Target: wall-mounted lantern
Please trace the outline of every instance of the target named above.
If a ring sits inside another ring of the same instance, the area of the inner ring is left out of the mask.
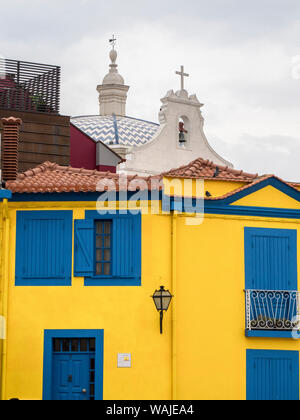
[[[170,304],[173,297],[169,290],[165,290],[164,286],[161,286],[160,289],[155,291],[152,297],[154,301],[154,303],[158,312],[160,312],[160,332],[162,335],[163,329],[162,331],[163,317],[163,313],[168,310]]]

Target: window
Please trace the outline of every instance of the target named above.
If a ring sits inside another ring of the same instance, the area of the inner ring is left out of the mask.
[[[16,243],[16,261],[15,282],[16,286],[71,286],[72,248],[72,222],[73,216],[72,211],[18,211],[17,216]]]
[[[75,230],[74,247],[75,251],[74,260],[74,276],[84,277],[86,286],[141,286],[141,214],[136,215],[126,214],[119,214],[105,216],[101,216],[95,211],[87,211],[85,220],[75,220]]]
[[[100,275],[111,276],[111,264],[112,254],[111,250],[112,238],[112,220],[102,221],[95,221],[96,245],[96,267],[95,274]]]

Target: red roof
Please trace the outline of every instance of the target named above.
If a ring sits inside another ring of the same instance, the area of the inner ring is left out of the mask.
[[[21,174],[18,174],[16,180],[6,182],[6,187],[14,193],[48,193],[79,192],[91,192],[112,190],[115,188],[116,191],[123,190],[133,191],[142,190],[151,190],[162,189],[162,177],[140,177],[136,175],[127,176],[125,184],[121,175],[116,174],[109,172],[100,172],[96,170],[90,170],[60,166],[56,163],[46,162]]]
[[[241,170],[237,170],[230,168],[227,166],[221,166],[214,163],[208,160],[206,160],[199,158],[186,165],[171,170],[162,174],[166,177],[179,178],[197,179],[201,178],[206,179],[214,179],[231,181],[252,182],[253,180],[258,178],[258,174],[252,174],[246,173]]]

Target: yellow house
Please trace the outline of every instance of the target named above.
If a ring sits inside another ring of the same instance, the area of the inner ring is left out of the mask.
[[[158,177],[144,179],[132,176],[125,179],[116,175],[64,167],[47,163],[17,176],[16,180],[7,182],[7,196],[2,203],[1,240],[2,251],[1,314],[6,323],[6,334],[1,341],[1,399],[94,399],[119,400],[280,399],[299,399],[299,355],[300,347],[298,329],[299,297],[297,264],[299,248],[300,193],[296,187],[273,176],[260,177],[223,167],[198,159],[191,164]],[[150,296],[162,286],[174,296],[168,310],[164,314],[161,335],[160,318]]]

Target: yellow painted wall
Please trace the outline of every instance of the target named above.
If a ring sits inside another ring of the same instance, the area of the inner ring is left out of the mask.
[[[85,209],[91,209],[96,203],[10,203],[11,230],[10,235],[9,294],[8,351],[6,387],[6,398],[42,399],[43,363],[43,329],[104,329],[104,399],[171,399],[171,338],[171,309],[166,315],[164,321],[164,335],[159,335],[159,317],[149,296],[162,284],[171,289],[171,215],[142,215],[142,287],[83,287],[83,278],[72,278],[72,287],[14,287],[16,209],[74,209],[74,219],[83,218]],[[191,226],[186,222],[189,218],[179,215],[177,221],[177,289],[174,301],[177,317],[176,329],[177,363],[177,399],[246,399],[246,349],[300,350],[300,342],[289,339],[263,339],[245,338],[244,267],[244,226],[275,228],[298,229],[300,220],[256,218],[206,215],[203,224]],[[132,353],[132,369],[117,369],[117,352]],[[248,205],[258,206],[254,198]],[[281,198],[284,206],[285,196]]]
[[[245,299],[243,291],[245,287],[244,264],[244,226],[257,227],[298,229],[298,254],[300,247],[300,239],[299,222],[273,221],[256,218],[248,219],[240,217],[235,218],[218,216],[206,216],[203,225],[190,227],[186,226],[184,217],[178,217],[178,238],[177,253],[179,257],[178,266],[177,291],[178,378],[178,397],[184,399],[246,399],[246,349],[300,350],[300,343],[291,339],[262,338],[245,338]]]
[[[268,186],[261,189],[256,192],[241,199],[232,204],[234,205],[247,206],[253,206],[253,203],[257,203],[255,205],[259,207],[270,207],[277,208],[296,209],[300,209],[300,203],[292,198],[283,193],[272,186]]]
[[[238,189],[248,184],[247,183],[216,180],[191,179],[173,178],[164,178],[163,182],[164,184],[164,191],[166,195],[174,195],[188,197],[204,197],[207,190],[211,195],[213,197],[219,197],[224,195],[230,192]]]

